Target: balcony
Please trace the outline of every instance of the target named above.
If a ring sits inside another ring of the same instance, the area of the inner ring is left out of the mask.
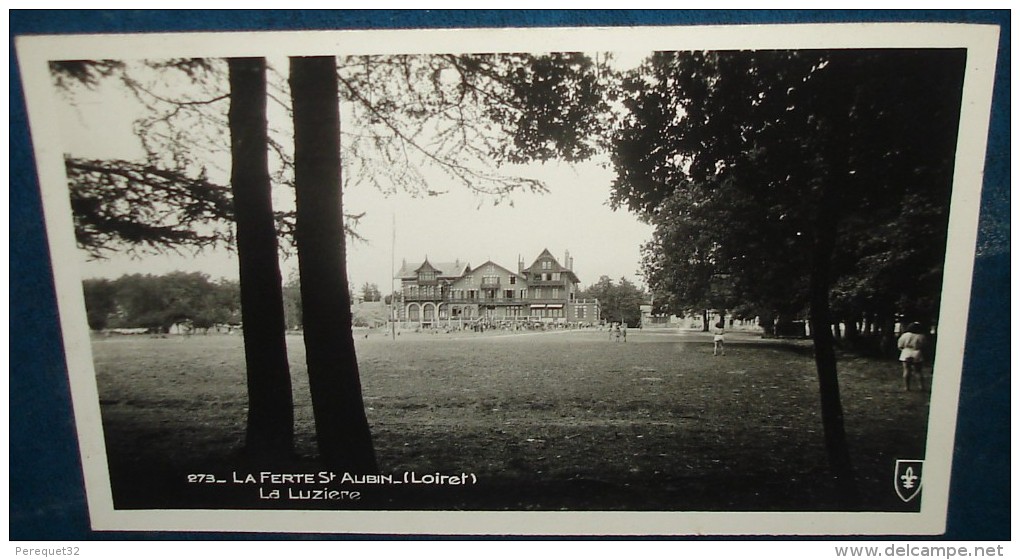
[[[512,298],[502,297],[486,297],[464,298],[457,298],[451,297],[444,300],[444,302],[457,304],[504,305],[526,305],[530,300],[523,299],[516,297]]]
[[[565,278],[562,278],[558,280],[534,280],[528,279],[528,287],[563,287],[569,285]]]
[[[457,297],[450,293],[446,293],[442,297],[438,295],[430,296],[419,294],[413,295],[405,294],[401,296],[402,303],[423,302],[450,303],[455,304],[512,305],[526,305],[530,303],[535,303],[535,300],[517,297],[507,297],[501,293],[491,297],[484,294],[479,294],[474,297]],[[562,302],[562,298],[553,300],[547,300],[550,302]]]
[[[445,301],[445,299],[440,297],[438,294],[430,296],[419,294],[413,295],[403,294],[402,299],[405,303],[416,302],[434,302]]]

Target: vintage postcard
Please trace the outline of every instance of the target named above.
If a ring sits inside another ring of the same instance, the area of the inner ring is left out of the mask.
[[[944,531],[998,29],[994,26],[934,24],[833,24],[685,27],[204,33],[19,37],[16,43],[42,197],[91,522],[93,530],[294,532],[420,535],[928,535]]]

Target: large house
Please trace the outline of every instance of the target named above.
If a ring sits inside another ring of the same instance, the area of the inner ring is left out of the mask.
[[[600,321],[598,301],[577,299],[579,279],[572,270],[573,260],[567,252],[562,263],[545,249],[528,268],[519,260],[516,272],[492,261],[473,267],[458,260],[453,262],[432,262],[426,257],[422,263],[409,263],[405,260],[396,276],[401,282],[401,299],[398,303],[398,320],[403,323],[427,327],[485,323],[496,324],[552,323],[557,324],[592,325]]]

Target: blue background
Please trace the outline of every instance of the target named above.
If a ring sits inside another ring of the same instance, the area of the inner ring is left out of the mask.
[[[420,11],[398,10],[362,11],[10,11],[10,536],[11,540],[212,539],[286,538],[280,535],[244,535],[165,533],[98,533],[90,530],[38,187],[13,43],[16,35],[188,31],[594,26],[923,21],[994,24],[1002,26],[980,221],[954,459],[946,540],[1008,540],[1010,536],[1010,318],[1009,312],[1010,246],[1010,106],[1010,27],[1009,10],[899,11],[844,10],[806,11],[772,10],[750,11],[531,11]]]

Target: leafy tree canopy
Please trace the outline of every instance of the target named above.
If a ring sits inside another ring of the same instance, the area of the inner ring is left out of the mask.
[[[504,165],[557,158],[574,162],[594,155],[608,125],[605,116],[608,69],[579,53],[361,56],[338,59],[338,80],[343,111],[341,152],[346,186],[367,183],[387,193],[406,192],[416,196],[439,195],[453,185],[489,195],[497,202],[516,189],[544,191],[542,182],[512,173]],[[133,129],[146,156],[143,161],[87,160],[69,154],[66,160],[80,246],[98,259],[111,250],[142,251],[233,245],[229,179],[228,84],[226,62],[218,59],[170,59],[137,61],[86,60],[53,62],[50,67],[54,82],[73,104],[79,87],[95,88],[106,80],[119,85],[139,102],[140,114]],[[270,119],[269,139],[272,184],[293,188],[292,126],[287,118]],[[285,115],[291,111],[287,79],[270,68],[268,96],[271,113]],[[294,213],[277,210],[277,225],[284,242],[293,238]],[[355,209],[346,213],[347,234],[356,237],[356,221],[363,215]]]
[[[108,328],[147,328],[156,332],[165,332],[175,324],[189,324],[195,328],[207,329],[218,323],[240,323],[240,299],[238,282],[228,280],[212,281],[206,274],[198,273],[174,272],[162,275],[136,274],[122,276],[116,280],[100,279],[88,279],[83,282],[86,308],[90,328],[97,330]]]
[[[612,204],[631,209],[656,226],[655,236],[643,249],[644,273],[652,286],[675,297],[677,305],[705,306],[712,275],[730,274],[738,298],[775,312],[796,313],[804,309],[813,252],[824,230],[835,227],[838,241],[831,254],[839,311],[870,306],[890,306],[934,317],[940,284],[962,78],[963,52],[950,50],[792,51],[657,53],[624,81],[626,118],[613,143],[617,173]]]
[[[647,298],[644,292],[632,282],[624,277],[615,283],[610,277],[602,275],[596,283],[580,291],[576,297],[583,299],[588,298],[598,299],[602,319],[608,322],[626,323],[631,326],[639,326],[641,317],[640,306],[647,303]]]

